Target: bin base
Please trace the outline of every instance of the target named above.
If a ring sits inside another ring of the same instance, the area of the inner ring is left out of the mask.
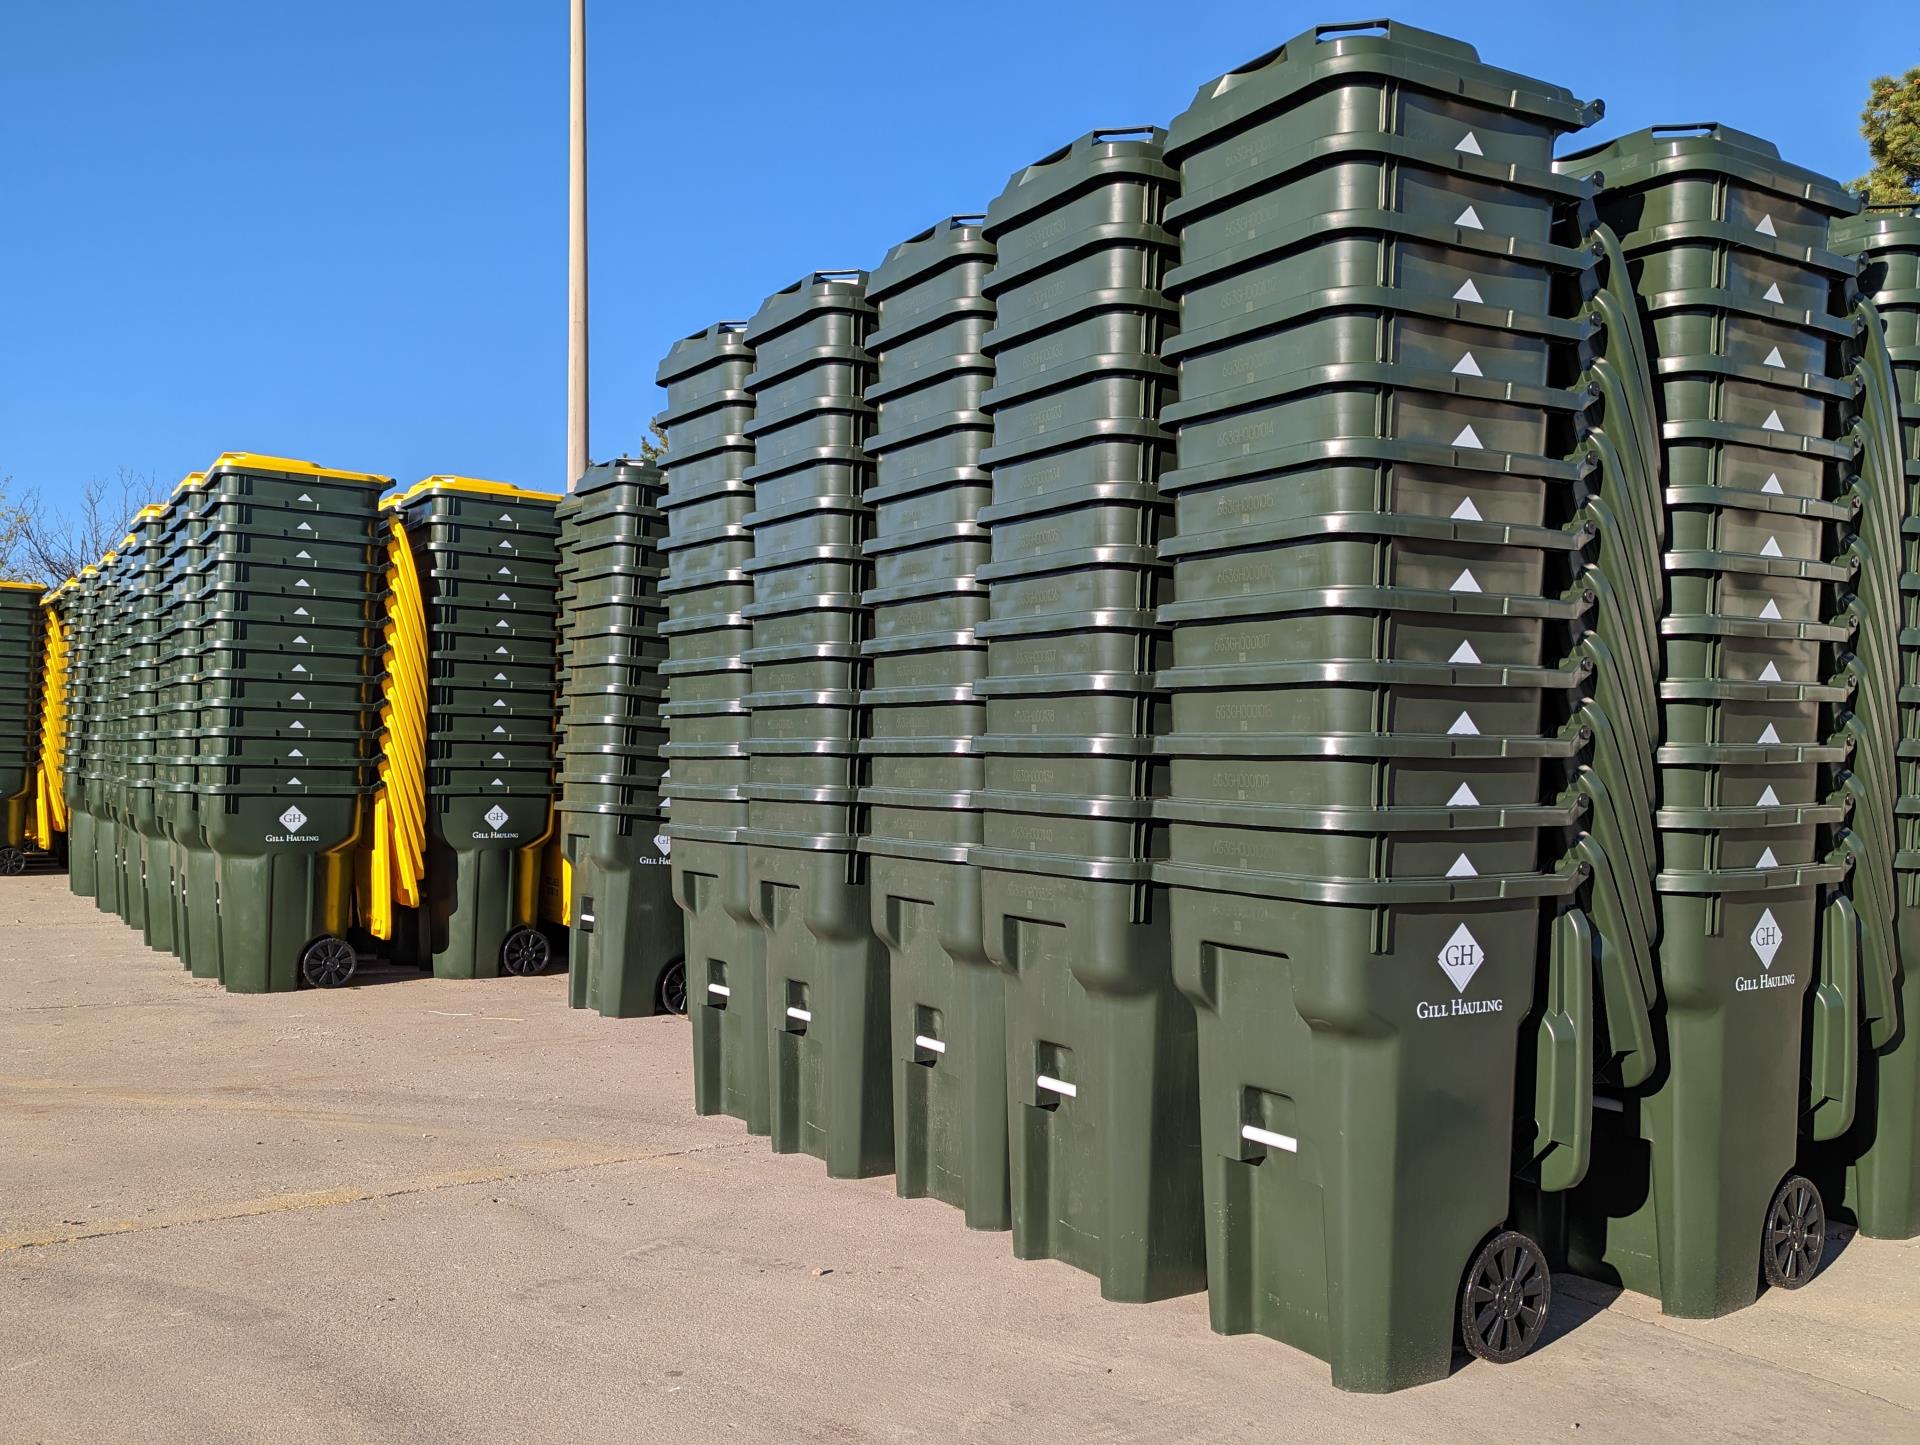
[[[869,858],[872,927],[889,952],[896,1192],[902,1197],[932,1197],[962,1210],[968,1228],[997,1231],[1011,1228],[1004,982],[981,948],[980,874],[968,865],[874,855]]]
[[[669,966],[685,957],[685,922],[673,903],[669,864],[656,854],[651,862],[634,854],[652,849],[640,839],[631,839],[629,849],[606,852],[585,839],[569,855],[572,861],[572,924],[569,940],[570,987],[575,1007],[588,1007],[608,1018],[643,1017],[661,1012],[660,983]]]
[[[1920,908],[1904,901],[1900,909],[1901,955],[1905,961],[1900,986],[1900,1028],[1885,1051],[1874,1053],[1863,1039],[1860,1051],[1860,1088],[1856,1125],[1831,1151],[1843,1162],[1844,1201],[1825,1176],[1819,1180],[1830,1204],[1842,1201],[1865,1236],[1896,1240],[1920,1237]]]
[[[1198,1292],[1206,1285],[1198,1115],[1197,1045],[1193,1010],[1171,981],[1164,891],[1149,885],[988,869],[982,875],[984,941],[988,955],[1004,972],[1012,1225],[1016,1257],[1056,1259],[1096,1276],[1107,1300],[1142,1302]]]
[[[696,1112],[703,1115],[726,1115],[743,1120],[752,1135],[771,1134],[770,1067],[763,935],[747,911],[745,849],[737,844],[675,840],[670,867],[674,899],[684,917],[689,1019],[692,1023]]]
[[[148,947],[163,952],[176,952],[174,933],[172,855],[171,846],[166,838],[142,834],[139,838],[139,852],[141,857],[143,937]]]
[[[489,979],[502,976],[502,950],[509,934],[535,920],[522,914],[523,871],[540,866],[538,851],[505,848],[464,850],[449,847],[440,839],[431,839],[427,852],[422,911],[434,977],[450,979]]]
[[[886,955],[870,926],[867,885],[850,879],[860,860],[853,854],[755,845],[746,848],[751,911],[764,930],[768,1041],[771,1060],[771,1137],[775,1153],[802,1152],[822,1160],[832,1178],[862,1178],[893,1172],[893,1104],[889,1078],[889,1012]]]
[[[351,855],[343,851],[331,853],[282,853],[248,856],[210,854],[216,861],[218,951],[222,981],[231,993],[289,992],[299,985],[299,961],[310,943],[326,935],[345,935],[350,923]]]

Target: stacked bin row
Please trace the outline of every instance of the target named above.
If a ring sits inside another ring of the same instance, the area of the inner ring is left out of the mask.
[[[0,581],[0,877],[24,872],[29,835],[35,830],[33,817],[40,763],[40,729],[44,634],[42,601],[45,589],[37,584]]]
[[[42,654],[33,809],[28,821],[28,840],[35,849],[64,863],[68,822],[65,803],[63,771],[67,737],[66,698],[67,642],[57,598],[64,585],[43,593],[38,607]]]
[[[139,928],[148,947],[174,952],[173,882],[170,847],[159,810],[160,704],[162,681],[170,661],[160,640],[158,622],[165,601],[167,533],[172,523],[169,507],[149,505],[136,517],[131,583],[131,627],[124,646],[129,670],[125,700],[122,756],[126,795],[121,847],[123,861],[122,914],[130,926]]]
[[[683,914],[688,1005],[694,1033],[695,1106],[700,1113],[737,1116],[756,1134],[770,1133],[768,1006],[762,932],[749,906],[743,831],[747,824],[749,716],[752,580],[746,568],[754,547],[744,521],[753,509],[753,395],[746,386],[755,366],[743,323],[720,323],[676,343],[656,373],[668,401],[655,423],[669,430],[672,443],[662,465],[668,483],[659,503],[665,515],[662,636],[668,653],[658,672],[666,685],[662,794],[674,901]]]
[[[1471,47],[1391,23],[1380,33],[1310,32],[1206,87],[1169,131],[1182,194],[1167,215],[1181,252],[1166,289],[1179,301],[1179,401],[1161,414],[1177,437],[1178,466],[1161,481],[1175,508],[1171,602],[1159,611],[1171,631],[1164,861],[1175,976],[1197,1010],[1210,1302],[1216,1330],[1264,1332],[1327,1359],[1343,1388],[1396,1389],[1447,1373],[1464,1277],[1475,1305],[1463,1334],[1475,1354],[1510,1359],[1537,1339],[1551,1295],[1540,1243],[1510,1229],[1516,1175],[1534,1165],[1533,1080],[1522,1043],[1550,957],[1588,932],[1569,900],[1587,870],[1560,865],[1586,804],[1566,783],[1579,737],[1565,726],[1588,672],[1570,653],[1591,598],[1572,586],[1584,399],[1574,387],[1587,256],[1555,239],[1585,190],[1551,172],[1554,137],[1590,123],[1596,111],[1557,87],[1481,65]],[[1586,1060],[1571,1052],[1538,1061],[1568,1091],[1588,1086]],[[1574,957],[1572,987],[1590,989],[1588,959]]]
[[[686,978],[671,887],[661,794],[663,729],[659,669],[663,658],[660,542],[666,525],[659,503],[666,479],[654,467],[624,459],[591,467],[560,509],[560,586],[565,618],[561,735],[558,747],[561,786],[559,830],[569,878],[571,1002],[613,1018],[685,1011]]]
[[[978,879],[969,850],[983,841],[975,796],[984,783],[980,747],[986,709],[973,690],[986,671],[986,645],[974,630],[987,620],[986,586],[975,574],[990,558],[979,511],[992,500],[980,454],[992,441],[992,422],[981,406],[994,374],[984,346],[995,312],[983,289],[995,255],[978,217],[955,217],[894,247],[867,283],[876,323],[865,344],[875,363],[873,430],[864,443],[875,469],[864,496],[869,512],[866,665],[860,796],[872,929],[888,951],[895,1170],[900,1195],[938,1198],[963,1210],[970,1228],[1009,1228],[1005,1014],[1001,977],[983,952]]]
[[[193,978],[220,978],[218,917],[215,908],[215,864],[205,833],[196,759],[201,722],[199,660],[209,602],[192,580],[206,555],[211,522],[196,510],[206,479],[204,473],[192,473],[176,488],[168,505],[162,572],[163,600],[155,625],[165,666],[158,677],[155,810],[168,846],[174,950]]]
[[[994,432],[979,460],[990,476],[991,502],[976,515],[988,534],[989,560],[975,572],[987,589],[986,672],[974,689],[983,702],[981,840],[969,853],[980,874],[983,952],[1004,976],[1012,1229],[1017,1257],[1059,1259],[1098,1276],[1106,1298],[1149,1301],[1203,1286],[1193,1012],[1172,984],[1164,893],[1150,876],[1159,836],[1149,814],[1165,776],[1153,752],[1167,709],[1155,676],[1165,644],[1154,610],[1164,599],[1166,508],[1158,484],[1172,449],[1160,415],[1173,396],[1172,370],[1159,353],[1176,327],[1162,287],[1176,247],[1162,220],[1177,187],[1156,129],[1095,131],[1018,172],[988,209],[984,232],[996,254],[984,291],[997,309],[983,348],[994,364],[993,387],[980,399]]]
[[[214,945],[219,977],[231,992],[261,992],[340,983],[358,962],[352,941],[354,857],[366,829],[372,787],[385,552],[377,502],[385,477],[328,470],[284,459],[232,453],[223,455],[177,503],[187,509],[185,553],[178,586],[199,643],[179,676],[183,690],[198,693],[173,722],[196,718],[197,737],[181,739],[176,770],[197,801],[195,836],[212,862],[211,897],[203,873],[185,878],[189,924]]]
[[[1901,528],[1896,556],[1899,575],[1896,845],[1894,883],[1899,967],[1895,1005],[1898,1027],[1877,1045],[1868,1037],[1860,1053],[1860,1086],[1854,1126],[1838,1140],[1818,1181],[1824,1191],[1839,1192],[1864,1234],[1899,1239],[1920,1235],[1920,1027],[1920,815],[1920,210],[1876,210],[1833,225],[1833,250],[1857,261],[1862,381],[1861,475],[1864,488],[1880,481]]]
[[[425,610],[427,643],[426,832],[421,903],[414,920],[418,961],[441,977],[478,978],[539,973],[550,963],[550,944],[538,925],[538,892],[543,853],[554,821],[555,643],[557,620],[557,495],[462,477],[436,475],[411,487],[395,503],[414,555]]]
[[[1657,1296],[1673,1315],[1714,1316],[1752,1302],[1760,1282],[1801,1285],[1818,1263],[1825,1222],[1819,1194],[1795,1168],[1810,1146],[1844,1129],[1852,1114],[1854,1033],[1883,1010],[1891,962],[1889,600],[1886,546],[1866,530],[1877,514],[1850,486],[1847,264],[1827,248],[1828,223],[1853,205],[1833,184],[1783,163],[1770,144],[1711,125],[1647,131],[1561,161],[1562,173],[1595,178],[1599,218],[1619,236],[1655,374],[1662,545],[1657,773],[1659,1073],[1595,1117],[1589,1178],[1564,1201],[1562,1246],[1573,1269]]]
[[[749,913],[763,933],[771,1142],[776,1152],[805,1152],[823,1160],[831,1177],[851,1178],[891,1172],[893,1155],[889,1000],[884,950],[871,929],[864,859],[856,848],[859,745],[864,728],[860,694],[868,614],[863,598],[870,567],[863,553],[872,513],[864,497],[874,469],[864,449],[874,409],[863,395],[874,378],[866,343],[874,318],[863,272],[816,272],[770,296],[746,326],[755,367],[745,386],[753,398],[752,510],[745,516],[752,601],[743,613],[750,625],[747,768],[746,886]]]
[[[95,890],[95,816],[88,803],[86,774],[94,742],[92,735],[97,697],[97,675],[100,647],[92,626],[99,590],[99,565],[87,566],[60,592],[58,600],[65,631],[70,640],[66,701],[68,724],[68,744],[63,761],[63,786],[69,818],[69,888],[77,897],[93,897]]]

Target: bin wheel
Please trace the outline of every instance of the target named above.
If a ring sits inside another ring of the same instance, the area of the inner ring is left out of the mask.
[[[0,848],[0,876],[16,876],[24,873],[26,865],[26,855],[21,849],[9,846]]]
[[[658,1003],[664,1013],[683,1015],[687,1014],[687,991],[686,968],[683,960],[676,960],[667,966],[661,976],[658,987]]]
[[[1778,1188],[1769,1207],[1761,1254],[1764,1279],[1770,1286],[1795,1290],[1807,1284],[1819,1267],[1824,1253],[1826,1217],[1818,1189],[1805,1176],[1789,1175]]]
[[[325,936],[311,944],[300,959],[300,975],[309,986],[317,988],[335,988],[346,984],[353,976],[357,963],[357,953],[350,943],[336,936]]]
[[[501,963],[507,973],[517,976],[531,976],[543,972],[550,962],[551,948],[544,934],[533,928],[519,928],[508,935],[502,946]]]
[[[1531,1238],[1517,1231],[1507,1230],[1497,1234],[1479,1249],[1468,1269],[1461,1295],[1459,1322],[1462,1340],[1470,1355],[1497,1364],[1512,1363],[1530,1352],[1542,1336],[1551,1306],[1551,1273],[1543,1251]]]

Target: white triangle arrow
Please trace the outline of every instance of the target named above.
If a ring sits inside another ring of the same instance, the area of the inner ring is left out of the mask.
[[[303,664],[295,664],[292,670],[295,673],[304,674],[308,671]]]
[[[289,779],[287,785],[290,786],[304,786],[299,778],[295,777]]]
[[[507,679],[505,673],[497,673],[494,680],[501,681],[506,681]]]
[[[1470,641],[1463,641],[1451,656],[1449,661],[1455,663],[1479,664],[1481,660]]]
[[[1471,424],[1465,426],[1453,442],[1452,446],[1476,449],[1483,449],[1483,444]]]
[[[499,708],[505,708],[506,706],[504,700],[496,699],[496,700],[492,707]]]
[[[1478,876],[1477,870],[1464,852],[1458,856],[1453,864],[1448,870],[1446,876],[1450,878],[1471,877]]]
[[[297,730],[305,730],[305,725],[303,722],[296,720],[291,725],[292,729]]]
[[[1479,304],[1484,304],[1483,299],[1473,279],[1469,277],[1455,292],[1452,299]]]
[[[1769,723],[1757,739],[1758,744],[1772,744],[1776,745],[1781,743],[1781,739],[1774,725]]]
[[[312,503],[313,500],[310,495],[303,493],[296,501],[303,503]]]
[[[1764,365],[1777,368],[1784,368],[1786,363],[1779,348],[1775,346],[1763,362]]]
[[[1456,219],[1454,224],[1458,227],[1476,229],[1485,229],[1473,205],[1468,205]]]
[[[297,530],[310,533],[313,531],[312,526],[304,521],[298,525]]]
[[[1779,558],[1784,556],[1776,537],[1770,536],[1760,551],[1762,556]]]
[[[498,787],[503,787],[504,785],[503,781],[497,778],[492,781],[491,786]]]
[[[310,617],[311,615],[307,609],[302,607],[296,608],[293,615],[299,617]]]
[[[498,520],[504,522],[511,524],[513,519],[510,514],[502,513]]]
[[[1757,869],[1771,869],[1776,868],[1780,865],[1771,847],[1764,849],[1756,864]]]
[[[1759,676],[1759,680],[1765,682],[1779,682],[1783,680],[1775,662],[1769,661]]]
[[[1763,790],[1757,801],[1757,806],[1766,807],[1776,807],[1781,806],[1780,801],[1774,788],[1770,785]]]
[[[504,593],[499,594],[496,600],[502,602],[511,603],[511,595]]]
[[[1762,424],[1763,429],[1777,432],[1784,431],[1784,427],[1777,410],[1771,410],[1768,417]]]
[[[510,579],[513,575],[508,567],[503,566],[497,570],[496,575],[507,575]]]
[[[1475,736],[1480,735],[1477,726],[1464,709],[1448,730],[1448,735],[1458,735]]]
[[[1758,614],[1760,620],[1782,620],[1782,615],[1775,600],[1770,598]]]
[[[291,701],[302,702],[306,701],[303,693],[297,692],[291,696]]]
[[[508,648],[504,646],[496,647],[496,655],[507,656],[511,655]]]
[[[496,630],[510,630],[508,624],[503,620],[496,621]]]
[[[490,760],[505,760],[504,754],[497,751],[492,756]]]
[[[297,635],[293,642],[297,645],[310,645],[304,635]]]
[[[514,549],[511,542],[507,540],[503,540],[499,545],[501,549],[512,551]]]
[[[1479,377],[1485,375],[1469,349],[1452,368],[1452,373]]]
[[[1484,153],[1474,133],[1469,130],[1453,149],[1459,152],[1483,157]]]
[[[296,554],[296,560],[313,560],[310,554],[307,551],[303,550]]]
[[[1449,590],[1456,593],[1479,593],[1483,591],[1469,569],[1463,569],[1462,573],[1454,581]]]
[[[1468,784],[1463,782],[1449,799],[1449,806],[1479,806],[1479,800]]]
[[[1784,298],[1777,283],[1769,285],[1762,298],[1769,302],[1777,304],[1784,304]]]
[[[311,590],[311,583],[306,579],[302,578],[297,580],[295,586],[299,589]]]
[[[1777,237],[1777,231],[1770,213],[1764,214],[1755,227],[1756,231],[1761,234]]]
[[[1463,500],[1451,514],[1452,519],[1461,520],[1482,521],[1483,517],[1470,497]]]
[[[494,734],[505,734],[508,730],[503,726],[497,724],[493,731]]]
[[[1766,482],[1762,485],[1761,491],[1765,494],[1784,495],[1784,490],[1776,473],[1770,475]]]

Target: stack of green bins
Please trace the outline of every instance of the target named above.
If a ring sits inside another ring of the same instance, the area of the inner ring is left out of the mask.
[[[544,846],[553,826],[558,527],[553,510],[562,497],[491,481],[445,475],[426,478],[399,496],[398,506],[420,576],[427,615],[428,672],[427,751],[427,831],[422,900],[417,919],[421,954],[439,978],[469,978],[540,974],[550,963],[550,944],[538,925],[538,884]]]
[[[1895,473],[1891,487],[1901,521],[1900,663],[1896,877],[1895,886],[1900,965],[1897,1032],[1883,1047],[1862,1049],[1857,1118],[1835,1151],[1845,1203],[1863,1233],[1878,1238],[1911,1238],[1920,1233],[1920,826],[1920,824],[1920,209],[1872,210],[1859,217],[1834,223],[1833,250],[1856,259],[1865,331],[1863,413],[1880,412],[1861,460],[1862,475]],[[1818,1182],[1832,1190],[1832,1172]]]
[[[659,505],[666,478],[653,466],[626,458],[591,466],[561,509],[561,590],[568,598],[559,827],[572,881],[570,965],[575,1004],[615,1018],[686,1010],[681,917],[674,905],[660,791],[666,733],[661,718],[664,604],[659,591],[665,516]]]
[[[866,339],[878,369],[865,397],[877,410],[865,447],[876,468],[864,497],[871,510],[869,635],[861,647],[869,670],[860,700],[866,714],[861,791],[872,927],[889,951],[896,1188],[903,1197],[933,1196],[962,1209],[972,1229],[1009,1228],[1004,985],[981,945],[979,874],[970,864],[968,848],[983,841],[974,795],[984,782],[979,744],[986,714],[972,687],[985,674],[986,648],[973,629],[987,620],[986,588],[974,575],[990,558],[978,512],[992,497],[979,454],[992,440],[992,422],[980,406],[994,373],[983,347],[995,310],[982,291],[995,254],[978,217],[953,217],[893,248],[869,280],[867,296],[877,309],[876,329]]]
[[[182,965],[197,979],[220,978],[219,928],[215,900],[215,861],[207,841],[197,768],[199,742],[203,621],[211,606],[195,582],[215,523],[195,510],[206,476],[198,471],[183,479],[170,498],[162,561],[163,596],[154,624],[164,663],[156,703],[155,814],[168,841],[173,945]]]
[[[557,768],[564,772],[567,729],[567,692],[571,674],[573,612],[577,595],[573,554],[574,522],[581,505],[577,491],[568,493],[555,508],[557,535],[555,653],[555,714],[554,747]],[[564,819],[558,821],[543,858],[540,888],[540,919],[551,929],[569,929],[571,924],[572,867],[565,855]],[[579,965],[570,936],[568,940],[569,1006],[575,1008],[587,1007],[588,972]],[[556,775],[556,811],[564,813],[564,780]]]
[[[655,421],[668,432],[669,449],[662,462],[668,485],[659,503],[666,515],[663,577],[666,701],[660,709],[668,730],[662,791],[674,899],[683,917],[689,1017],[693,1024],[696,1111],[741,1118],[755,1135],[771,1132],[764,936],[749,907],[745,845],[738,839],[747,822],[747,786],[751,626],[744,612],[754,598],[747,566],[754,545],[744,523],[753,506],[751,424],[755,401],[746,386],[755,361],[742,322],[724,322],[676,342],[657,370],[669,404]]]
[[[1855,268],[1828,248],[1828,224],[1854,204],[1834,183],[1783,162],[1770,144],[1719,126],[1656,128],[1561,160],[1560,172],[1598,182],[1597,208],[1629,259],[1657,375],[1665,524],[1658,766],[1660,1073],[1595,1118],[1588,1180],[1568,1198],[1566,1254],[1574,1270],[1659,1297],[1668,1314],[1713,1317],[1752,1302],[1763,1274],[1773,1285],[1801,1285],[1819,1263],[1825,1217],[1817,1190],[1794,1170],[1802,1146],[1844,1128],[1851,1109],[1853,1035],[1864,1013],[1878,1018],[1890,975],[1887,827],[1886,603],[1873,579],[1887,560],[1880,540],[1850,533],[1849,467],[1846,293]],[[1836,891],[1853,867],[1853,901]]]
[[[40,584],[0,580],[0,876],[16,875],[25,870],[25,850],[38,775],[43,636],[42,605],[45,589]]]
[[[69,818],[69,890],[78,897],[92,897],[95,890],[94,851],[95,818],[87,808],[85,767],[88,755],[97,650],[93,621],[100,569],[95,565],[85,567],[56,594],[69,650],[66,696],[67,724],[66,746],[62,762],[63,791]]]
[[[171,951],[170,869],[157,806],[157,681],[164,662],[156,625],[163,597],[167,507],[147,505],[137,514],[130,548],[126,614],[129,624],[123,648],[126,677],[121,713],[120,743],[123,786],[120,853],[122,915],[149,946]]]
[[[994,424],[992,446],[981,454],[993,495],[976,519],[988,529],[991,560],[975,572],[987,588],[990,616],[973,630],[988,645],[987,671],[974,690],[985,703],[980,844],[969,851],[981,874],[984,952],[1004,974],[1012,1232],[1017,1257],[1058,1259],[1098,1276],[1105,1298],[1138,1302],[1198,1291],[1204,1284],[1194,1013],[1171,980],[1164,892],[1150,878],[1158,840],[1149,815],[1165,773],[1152,756],[1167,704],[1154,679],[1165,643],[1153,611],[1162,598],[1165,505],[1157,486],[1172,445],[1159,420],[1174,374],[1158,354],[1174,327],[1174,307],[1160,289],[1175,246],[1161,219],[1177,183],[1156,129],[1096,130],[1019,171],[991,205],[983,232],[997,253],[985,290],[998,309],[983,348],[995,365],[994,387],[981,399]]]
[[[764,932],[772,1146],[776,1152],[805,1152],[823,1160],[831,1178],[891,1173],[894,1156],[886,953],[873,931],[856,818],[862,675],[870,509],[864,499],[874,468],[864,448],[874,410],[863,395],[874,378],[866,343],[874,318],[863,271],[814,271],[768,298],[748,324],[746,339],[756,359],[747,387],[754,399],[753,509],[745,519],[753,553],[745,568],[752,584],[749,712],[747,869],[749,908]]]
[[[1569,586],[1582,533],[1562,525],[1574,509],[1585,396],[1572,387],[1586,327],[1565,315],[1591,259],[1555,236],[1585,193],[1550,170],[1554,138],[1590,123],[1598,109],[1554,85],[1482,64],[1470,45],[1390,22],[1315,29],[1205,86],[1168,132],[1182,193],[1166,214],[1181,251],[1166,288],[1179,302],[1179,401],[1161,414],[1178,439],[1178,466],[1161,480],[1173,503],[1171,646],[1165,861],[1174,974],[1198,1013],[1210,1309],[1216,1331],[1265,1333],[1327,1360],[1338,1388],[1386,1392],[1446,1375],[1457,1334],[1482,1358],[1514,1359],[1538,1341],[1551,1297],[1545,1251],[1510,1225],[1516,1172],[1532,1159],[1518,1090],[1550,946],[1584,1017],[1592,948],[1583,914],[1561,911],[1582,875],[1558,865],[1583,807],[1561,789],[1583,668],[1564,662],[1587,603]],[[1541,1057],[1571,1093],[1589,1085],[1590,1058]]]
[[[199,736],[194,755],[200,822],[214,860],[214,897],[188,897],[189,917],[210,908],[216,921],[220,977],[230,991],[251,993],[343,984],[352,976],[358,954],[351,940],[355,849],[367,829],[376,733],[385,555],[379,496],[391,479],[247,453],[226,453],[210,467],[200,488],[187,496],[205,554],[184,577],[188,600],[199,604]]]
[[[101,911],[124,915],[122,854],[123,764],[120,736],[129,668],[126,659],[136,537],[123,538],[119,548],[102,559],[96,592],[93,629],[97,648],[94,671],[93,704],[89,712],[85,769],[87,806],[94,819],[93,842],[94,902]]]

